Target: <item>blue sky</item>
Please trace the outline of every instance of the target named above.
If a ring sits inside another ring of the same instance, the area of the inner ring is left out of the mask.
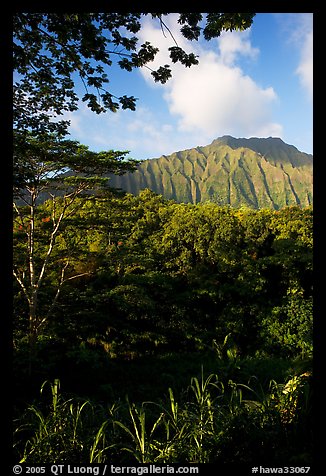
[[[244,32],[223,33],[218,39],[188,43],[179,33],[175,14],[171,14],[165,21],[180,46],[199,55],[199,65],[188,68],[178,64],[172,67],[173,77],[164,85],[155,83],[147,67],[129,73],[116,67],[109,68],[110,92],[117,96],[132,95],[138,98],[136,111],[121,111],[97,115],[81,103],[79,110],[67,116],[71,121],[70,136],[95,151],[113,149],[130,151],[129,156],[139,160],[167,155],[175,151],[209,144],[216,138],[227,134],[236,137],[279,137],[304,152],[313,153],[312,81],[313,13],[263,13],[255,15],[252,27]],[[141,33],[140,42],[149,41],[160,49],[152,68],[169,62],[167,48],[174,45],[171,38],[163,35],[159,24],[145,18]]]

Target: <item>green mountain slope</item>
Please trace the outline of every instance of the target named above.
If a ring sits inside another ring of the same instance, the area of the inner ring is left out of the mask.
[[[140,163],[136,171],[122,176],[110,176],[110,186],[119,188],[136,195],[140,190],[148,188],[168,199],[172,199],[178,202],[187,202],[196,203],[210,200],[222,205],[229,204],[234,207],[244,205],[254,208],[261,208],[265,207],[277,209],[290,205],[308,206],[312,204],[313,198],[313,159],[312,155],[301,152],[293,146],[286,144],[279,138],[263,138],[237,139],[230,136],[224,136],[215,140],[209,145],[177,152],[170,155],[144,161]]]

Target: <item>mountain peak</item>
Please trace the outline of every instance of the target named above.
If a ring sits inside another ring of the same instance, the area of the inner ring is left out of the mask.
[[[181,202],[197,203],[209,200],[223,205],[228,204],[234,207],[244,205],[254,208],[272,208],[277,209],[291,205],[308,206],[312,204],[312,155],[301,152],[294,146],[286,144],[281,138],[275,137],[260,138],[256,137],[246,138],[235,138],[229,135],[225,135],[212,141],[210,145],[197,147],[177,152],[154,159],[149,159],[140,164],[134,173],[128,173],[122,176],[110,176],[110,185],[117,187],[134,194],[146,188],[150,189],[166,198]]]
[[[270,136],[266,138],[255,137],[245,138],[244,137],[238,138],[228,135],[224,135],[214,140],[213,140],[212,144],[216,144],[221,142],[230,146],[235,149],[240,147],[244,147],[252,149],[254,147],[270,145],[272,144],[281,146],[282,145],[289,146],[282,139],[278,137],[274,137]],[[293,145],[289,147],[294,147]]]

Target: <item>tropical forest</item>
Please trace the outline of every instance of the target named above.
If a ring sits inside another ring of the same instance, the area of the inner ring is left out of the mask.
[[[288,203],[283,195],[261,207],[250,201],[233,204],[214,196],[192,202],[178,201],[146,187],[134,194],[112,184],[112,177],[132,176],[139,164],[124,151],[92,152],[87,146],[67,138],[67,123],[57,119],[64,110],[76,110],[77,98],[73,92],[72,73],[77,71],[88,85],[102,91],[106,81],[101,66],[93,67],[88,58],[105,62],[102,30],[109,27],[114,42],[130,52],[119,65],[125,69],[143,66],[154,54],[148,43],[136,51],[136,43],[117,33],[122,27],[135,35],[140,27],[140,15],[149,15],[163,22],[164,14],[57,14],[20,13],[15,16],[15,66],[18,77],[14,90],[14,173],[12,242],[13,279],[12,354],[13,370],[13,463],[32,465],[53,464],[189,464],[258,465],[308,468],[313,462],[312,382],[313,378],[313,216],[312,193],[306,203]],[[247,28],[255,14],[221,14],[208,15],[206,35],[218,35],[221,29]],[[95,113],[135,107],[132,97],[115,98],[106,91],[100,102],[88,92],[83,99]],[[198,14],[180,14],[186,38],[197,34]],[[175,47],[170,59],[189,66],[195,59]],[[167,81],[168,70],[164,68],[153,74],[155,81]]]

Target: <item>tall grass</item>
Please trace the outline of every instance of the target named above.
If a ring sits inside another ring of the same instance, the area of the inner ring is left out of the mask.
[[[97,431],[96,426],[98,417],[95,413],[95,406],[89,401],[79,401],[71,398],[64,400],[60,393],[60,382],[56,378],[53,383],[47,381],[42,384],[41,391],[41,396],[47,386],[51,389],[51,400],[49,405],[42,409],[42,405],[30,405],[22,417],[20,423],[15,430],[15,448],[20,457],[19,462],[40,463],[76,462],[81,463],[86,460],[90,462],[102,462],[103,454],[110,448],[106,443],[106,427],[109,421],[104,421]]]
[[[308,373],[294,376],[282,385],[272,381],[267,392],[255,382],[255,390],[248,384],[237,383],[231,380],[221,382],[216,374],[205,375],[202,366],[200,376],[192,377],[187,390],[176,399],[173,389],[169,387],[167,396],[159,402],[144,402],[136,405],[127,398],[125,403],[118,402],[107,408],[90,402],[63,398],[60,392],[60,383],[57,379],[52,383],[46,382],[42,385],[41,394],[47,386],[51,391],[51,402],[46,408],[43,404],[31,405],[20,419],[15,433],[17,461],[35,463],[59,462],[96,463],[109,461],[146,463],[159,462],[163,463],[188,462],[200,463],[215,462],[250,462],[251,458],[269,461],[272,457],[279,462],[297,459],[308,465],[311,454],[309,428],[311,399]]]

